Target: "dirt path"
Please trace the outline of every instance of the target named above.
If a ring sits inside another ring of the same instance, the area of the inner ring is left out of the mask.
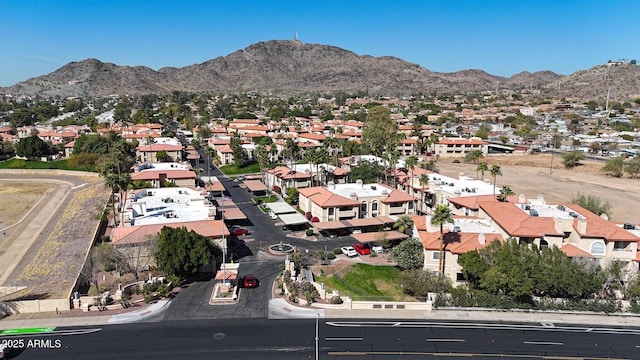
[[[7,252],[0,255],[0,264],[3,264],[0,278],[6,286],[28,287],[20,295],[30,294],[44,298],[64,298],[68,297],[91,244],[95,230],[99,222],[94,217],[97,206],[106,202],[108,191],[102,186],[102,180],[96,176],[71,173],[29,172],[20,173],[0,171],[0,181],[21,181],[25,183],[35,182],[48,188],[44,195],[44,201],[29,214],[23,223],[17,225],[6,232]]]
[[[534,198],[541,194],[548,203],[566,203],[579,193],[593,195],[611,204],[612,210],[610,220],[623,222],[640,223],[640,213],[636,210],[640,203],[640,179],[614,178],[601,174],[600,169],[604,163],[595,161],[583,161],[584,165],[568,170],[563,167],[559,155],[554,157],[554,167],[550,175],[551,155],[547,154],[538,155],[498,156],[490,156],[481,160],[491,164],[497,164],[501,166],[502,176],[498,176],[496,180],[497,186],[508,185],[513,189],[516,194],[523,194],[529,198]],[[439,172],[446,176],[457,177],[461,172],[476,178],[476,164],[452,163],[452,159],[441,159],[437,164]],[[485,178],[492,182],[490,175],[485,172]]]

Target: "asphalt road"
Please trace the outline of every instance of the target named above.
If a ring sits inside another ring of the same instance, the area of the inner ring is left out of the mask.
[[[229,304],[209,305],[209,301],[215,282],[210,277],[192,283],[182,290],[172,301],[165,315],[164,320],[213,319],[268,318],[268,302],[271,298],[271,285],[280,271],[280,266],[286,258],[268,254],[265,250],[268,246],[282,242],[294,245],[301,251],[331,250],[336,247],[355,244],[355,240],[348,236],[315,241],[293,238],[286,236],[289,231],[282,230],[282,226],[275,226],[279,222],[273,220],[258,207],[252,200],[252,195],[244,188],[240,186],[241,182],[232,180],[221,173],[217,168],[213,167],[210,171],[212,176],[217,176],[227,190],[228,194],[249,220],[241,224],[248,229],[251,234],[238,237],[233,236],[229,238],[230,248],[236,248],[236,254],[242,256],[235,261],[240,263],[239,272],[240,277],[251,273],[259,279],[259,287],[251,289],[240,288],[239,301],[235,304]],[[199,165],[205,168],[209,165],[205,162]]]
[[[589,328],[576,326],[479,323],[438,323],[377,320],[368,322],[340,321],[325,321],[320,318],[318,329],[318,359],[393,359],[402,358],[425,359],[510,359],[640,359],[640,329],[619,329]],[[2,341],[24,342],[24,349],[12,351],[9,358],[28,359],[212,359],[316,359],[316,320],[269,320],[247,319],[239,321],[231,320],[167,321],[158,323],[115,325],[89,329],[58,329],[48,336],[20,337],[0,337]]]

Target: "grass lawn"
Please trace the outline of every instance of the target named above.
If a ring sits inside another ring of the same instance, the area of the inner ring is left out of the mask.
[[[84,171],[88,170],[84,167],[80,166],[76,167],[70,167],[67,160],[61,160],[48,162],[38,161],[30,161],[19,159],[13,159],[4,161],[0,161],[0,169],[52,169],[67,170]],[[96,172],[95,166],[89,171]]]
[[[392,266],[379,266],[357,263],[343,272],[338,272],[324,278],[314,273],[316,282],[325,284],[325,288],[329,291],[337,289],[342,296],[349,296],[354,300],[376,300],[399,301],[416,301],[416,299],[404,293],[397,280],[400,270]]]
[[[276,202],[278,201],[278,197],[274,195],[270,195],[272,196],[267,196],[257,197],[253,198],[253,201],[257,203],[269,203]]]
[[[253,163],[240,168],[232,164],[219,167],[219,170],[226,175],[234,175],[254,173],[260,173],[260,167],[258,163]]]

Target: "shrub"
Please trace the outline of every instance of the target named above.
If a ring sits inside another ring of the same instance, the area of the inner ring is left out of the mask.
[[[335,248],[331,251],[336,255],[340,254],[342,253],[341,248],[337,247],[339,248]]]
[[[331,299],[331,304],[343,304],[343,301],[340,296],[333,296]]]
[[[326,258],[329,260],[333,260],[336,259],[336,254],[333,252],[327,252],[326,254]]]
[[[307,229],[306,232],[306,236],[312,236],[314,234],[314,230],[312,229]]]
[[[111,239],[110,236],[106,235],[102,235],[100,238],[100,240],[103,244],[104,243],[110,242]]]

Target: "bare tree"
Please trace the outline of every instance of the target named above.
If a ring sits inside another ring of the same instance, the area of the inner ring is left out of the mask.
[[[118,247],[115,249],[119,256],[118,257],[119,268],[121,272],[129,272],[133,273],[137,281],[139,278],[139,273],[147,269],[154,264],[154,255],[157,242],[159,238],[159,234],[154,235],[146,235],[144,243],[134,244],[127,246]]]

